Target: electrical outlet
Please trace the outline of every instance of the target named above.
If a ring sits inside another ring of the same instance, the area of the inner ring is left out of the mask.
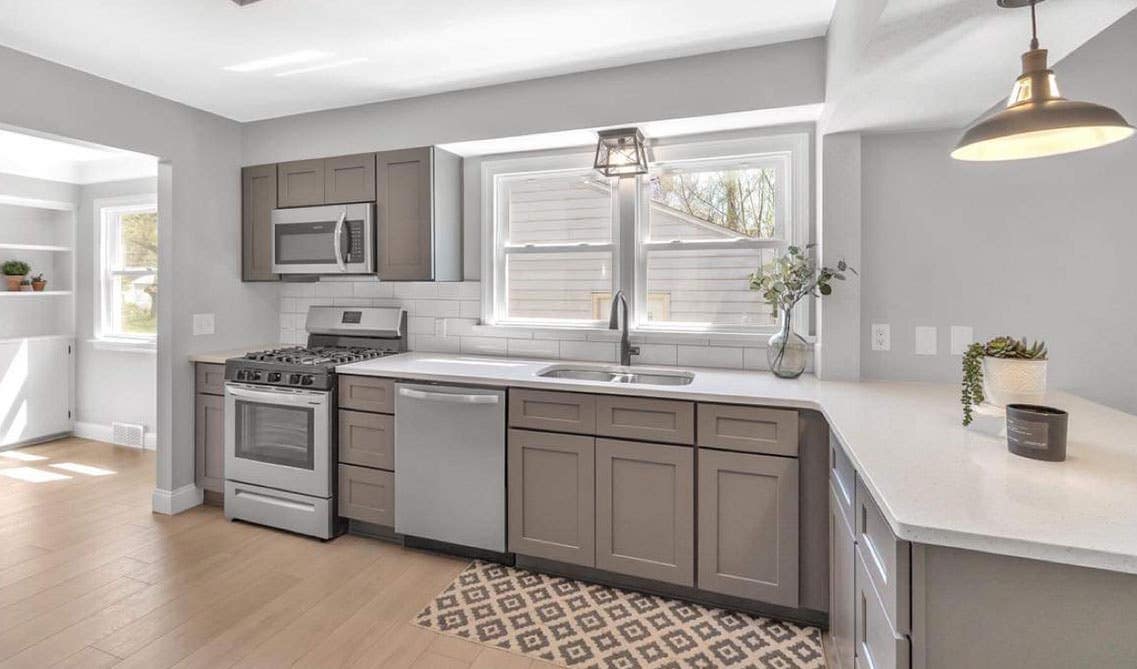
[[[206,335],[212,335],[215,331],[215,321],[213,312],[205,314],[193,314],[193,336]]]
[[[917,326],[915,329],[915,353],[918,355],[937,355],[937,329],[933,326]]]
[[[871,342],[873,351],[889,351],[891,346],[890,327],[888,324],[877,324],[873,323],[871,327]]]
[[[951,354],[958,356],[964,355],[969,345],[974,342],[973,332],[973,328],[969,326],[957,326],[953,325],[950,329],[950,338]]]

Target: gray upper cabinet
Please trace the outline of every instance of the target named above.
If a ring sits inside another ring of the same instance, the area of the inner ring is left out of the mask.
[[[698,587],[705,590],[797,608],[799,600],[799,501],[798,460],[791,458],[699,449],[698,457]]]
[[[271,214],[277,203],[277,165],[263,165],[242,168],[242,281],[273,281],[279,278],[277,274],[272,273],[272,237]]]
[[[507,481],[508,509],[508,550],[520,554],[591,567],[595,565],[595,438],[587,436],[549,433],[511,429],[508,434]]]
[[[375,178],[376,158],[375,153],[367,153],[325,159],[324,166],[325,183],[324,196],[326,204],[337,204],[376,201],[376,182]]]
[[[418,281],[461,281],[462,232],[461,227],[461,158],[434,147],[421,147],[379,153],[376,160],[375,189],[378,214],[377,272],[381,280]]]
[[[687,586],[694,586],[694,448],[600,438],[596,440],[596,567],[613,572]]]
[[[325,195],[326,179],[324,159],[311,159],[277,164],[278,184],[277,206],[283,208],[287,207],[310,206],[325,204]]]

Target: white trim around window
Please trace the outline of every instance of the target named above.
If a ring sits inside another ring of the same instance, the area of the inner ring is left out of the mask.
[[[507,256],[526,253],[603,251],[612,253],[612,289],[622,289],[633,304],[633,331],[640,334],[666,333],[691,334],[699,333],[747,337],[767,334],[777,329],[774,325],[649,321],[649,305],[659,310],[660,296],[647,294],[647,256],[649,252],[707,250],[776,249],[809,243],[812,221],[811,176],[812,172],[811,135],[803,131],[791,133],[717,136],[665,140],[652,143],[652,166],[658,168],[758,166],[775,170],[779,181],[776,197],[776,225],[785,227],[775,234],[776,239],[762,238],[664,240],[648,238],[649,178],[614,180],[612,241],[603,243],[510,245],[506,239],[508,218],[500,185],[504,179],[587,171],[592,161],[592,148],[481,160],[482,261],[482,324],[494,326],[571,330],[608,328],[606,321],[586,319],[533,319],[509,317],[507,309]],[[808,318],[797,318],[801,331],[808,331]]]
[[[118,250],[115,244],[116,237],[113,229],[121,215],[137,212],[157,211],[157,194],[140,194],[135,195],[96,199],[93,203],[94,222],[94,263],[95,279],[93,288],[94,324],[94,338],[90,341],[95,348],[102,350],[152,352],[156,346],[156,334],[137,334],[117,332],[113,326],[114,281],[125,276],[139,277],[156,274],[157,268],[134,268],[120,267],[117,261]]]

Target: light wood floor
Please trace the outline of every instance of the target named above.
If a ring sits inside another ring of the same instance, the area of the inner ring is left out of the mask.
[[[69,439],[0,454],[0,667],[306,667],[521,668],[554,666],[412,627],[408,621],[461,571],[464,561],[347,535],[327,543],[223,519],[220,509],[203,507],[171,517],[151,513],[155,454],[81,439]],[[111,472],[68,470],[69,462]],[[14,454],[44,458],[36,461],[12,460]],[[36,482],[11,477],[42,478],[69,477]]]

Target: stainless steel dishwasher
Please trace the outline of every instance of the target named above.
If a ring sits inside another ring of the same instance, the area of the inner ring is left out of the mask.
[[[395,404],[395,530],[404,535],[502,553],[506,547],[506,497],[505,390],[420,384],[398,383]]]

